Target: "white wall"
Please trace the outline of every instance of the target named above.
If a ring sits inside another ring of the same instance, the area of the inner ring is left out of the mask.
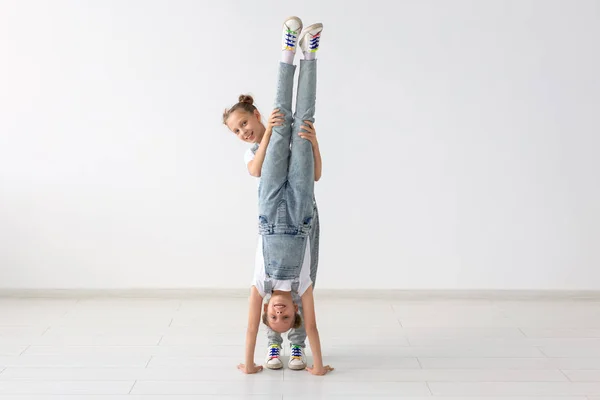
[[[221,126],[221,112],[242,93],[254,93],[262,112],[269,112],[274,94],[282,18],[298,14],[308,23],[325,22],[319,68],[316,126],[324,158],[324,174],[316,189],[322,222],[320,288],[485,289],[600,289],[600,133],[600,54],[600,2],[590,0],[434,1],[430,0],[357,2],[305,0],[287,8],[276,0],[248,1],[41,1],[3,0],[0,4],[0,288],[133,288],[248,287],[256,242],[256,181],[247,175],[242,159],[246,147]]]

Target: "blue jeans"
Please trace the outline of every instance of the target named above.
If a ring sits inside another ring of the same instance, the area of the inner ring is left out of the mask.
[[[314,180],[314,158],[312,144],[298,135],[305,120],[314,122],[316,94],[316,60],[301,60],[295,114],[291,114],[295,65],[280,63],[276,98],[274,108],[278,108],[284,116],[283,125],[274,127],[263,164],[259,189],[259,231],[263,238],[263,252],[267,276],[275,279],[286,280],[298,278],[303,261],[306,239],[310,232],[313,218]]]
[[[320,225],[317,205],[315,201],[314,207],[314,211],[311,230],[309,236],[311,261],[310,266],[310,276],[313,289],[314,289],[316,282],[319,259]],[[298,345],[303,348],[307,347],[305,342],[307,335],[304,323],[300,327],[290,329],[287,334],[287,337],[291,345]],[[272,330],[267,325],[267,331],[268,345],[277,344],[281,347],[283,342],[281,334]],[[297,293],[292,293],[295,302],[299,306],[298,312],[303,318],[303,308],[301,299]]]
[[[316,281],[318,265],[320,230],[317,205],[314,199],[314,157],[311,143],[298,135],[305,120],[314,122],[316,94],[316,60],[307,61],[301,60],[300,65],[295,114],[291,114],[295,66],[283,63],[279,67],[277,93],[274,108],[278,108],[284,116],[284,123],[280,126],[274,127],[263,164],[259,189],[259,224],[260,232],[263,237],[263,252],[266,274],[276,279],[295,279],[299,276],[303,261],[307,237],[310,237],[311,255],[310,276],[314,286]],[[289,330],[288,337],[291,344],[305,347],[306,331],[303,323],[299,328]],[[282,335],[267,328],[268,344],[282,344]],[[299,313],[303,315],[302,303],[298,293],[292,293],[295,302],[299,307]]]

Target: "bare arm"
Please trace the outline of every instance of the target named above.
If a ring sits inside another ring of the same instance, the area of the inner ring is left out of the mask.
[[[314,164],[315,182],[319,181],[321,177],[322,171],[322,161],[319,146],[317,142],[315,141],[314,145],[313,143]]]
[[[298,133],[301,137],[311,142],[312,147],[313,151],[314,161],[314,180],[319,181],[322,175],[322,160],[319,146],[314,125],[311,121],[304,121],[304,125],[301,126],[302,130]]]
[[[270,139],[272,133],[271,129],[267,129],[256,152],[254,159],[248,163],[248,170],[251,176],[257,177],[261,176],[262,167],[266,154],[267,149]]]
[[[313,290],[311,285],[302,296],[303,316],[306,330],[313,356],[313,368],[307,368],[308,371],[315,375],[323,375],[333,370],[329,365],[325,366],[323,365],[320,340],[316,322],[316,318],[314,304]]]
[[[262,166],[265,158],[266,153],[266,149],[268,145],[270,138],[271,134],[266,132],[256,153],[255,158],[248,163],[248,170],[251,176],[256,177],[261,177]],[[318,143],[313,144],[314,166],[315,182],[319,181],[321,177],[322,173],[322,160]]]
[[[255,373],[261,371],[263,366],[255,366],[254,361],[254,357],[257,335],[259,328],[262,302],[262,298],[255,286],[252,286],[249,301],[249,306],[248,323],[246,335],[245,358],[245,364],[238,365],[238,369],[239,369],[246,373]]]
[[[265,158],[267,149],[272,133],[273,127],[283,125],[284,119],[284,114],[280,113],[278,109],[274,109],[271,114],[268,120],[265,132],[262,138],[257,151],[253,160],[248,163],[248,168],[250,175],[256,177],[260,177],[261,175],[263,163]]]
[[[272,132],[271,124],[276,127],[281,124],[279,117],[282,114],[277,114],[278,109],[275,109],[265,133],[253,160],[248,163],[248,170],[251,176],[261,177],[262,167]],[[300,132],[300,136],[310,141],[313,149],[314,163],[314,180],[319,181],[322,175],[322,160],[319,145],[316,136],[316,131],[312,122],[306,121],[306,125],[303,126],[304,131]]]

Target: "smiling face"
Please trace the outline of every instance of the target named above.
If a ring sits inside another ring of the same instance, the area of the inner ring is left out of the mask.
[[[266,323],[271,329],[279,333],[283,333],[288,331],[295,325],[296,314],[298,311],[298,305],[294,304],[292,297],[291,292],[274,291],[268,303],[264,305],[264,312],[266,315]]]
[[[260,114],[256,109],[252,114],[242,109],[238,109],[230,114],[226,122],[227,127],[241,140],[247,143],[260,143],[266,129],[260,120]]]

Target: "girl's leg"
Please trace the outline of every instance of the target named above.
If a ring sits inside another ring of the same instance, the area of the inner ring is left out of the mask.
[[[277,223],[277,210],[281,204],[283,196],[283,189],[286,184],[290,150],[289,146],[291,138],[293,87],[294,75],[296,67],[292,63],[297,47],[298,34],[302,27],[302,21],[296,17],[290,17],[283,23],[282,42],[282,49],[283,59],[288,62],[281,61],[279,65],[276,96],[274,108],[284,115],[284,123],[280,126],[274,127],[263,164],[259,189],[259,214],[261,221],[261,230],[269,226]]]
[[[298,83],[296,107],[292,132],[292,151],[288,176],[289,185],[288,196],[294,226],[301,228],[309,224],[313,213],[314,185],[314,156],[312,146],[310,142],[300,137],[299,133],[306,121],[314,122],[316,95],[317,67],[315,55],[319,48],[321,34],[323,26],[320,22],[306,28],[301,35],[299,47],[303,51],[305,59],[300,62],[300,70]]]
[[[292,107],[294,75],[296,66],[280,62],[278,74],[276,99],[273,108],[278,108],[280,113],[284,114],[284,121],[282,125],[274,127],[266,153],[261,173],[261,178],[259,186],[259,196],[258,209],[262,224],[272,225],[277,223],[277,210],[284,196],[284,189],[287,182],[288,162],[289,164],[292,117]]]
[[[288,178],[289,183],[287,191],[288,206],[292,225],[300,228],[306,225],[310,225],[313,213],[314,183],[314,156],[311,142],[300,137],[299,133],[306,121],[314,122],[316,96],[317,60],[301,60],[298,84],[296,107],[292,132],[292,139]]]
[[[263,165],[259,190],[259,215],[263,218],[262,223],[266,223],[264,229],[268,229],[268,225],[276,223],[276,211],[283,198],[284,193],[283,189],[286,184],[290,148],[292,116],[293,85],[295,69],[294,65],[282,61],[279,66],[276,97],[274,108],[279,108],[279,112],[284,114],[284,122],[282,126],[274,127]],[[273,344],[281,348],[283,341],[281,334],[267,327],[268,351],[266,364],[269,368],[270,358],[279,350],[270,348]],[[285,61],[293,57],[296,49],[284,48],[283,52]],[[284,39],[287,45],[290,40],[290,29],[284,25]],[[274,367],[279,368],[280,361],[278,356]]]
[[[307,335],[304,322],[298,329],[291,329],[288,333],[287,337],[290,342],[291,351],[290,360],[288,366],[292,369],[304,369],[306,365],[306,359],[303,350],[306,346],[306,339]],[[319,256],[320,225],[317,206],[315,201],[314,206],[314,211],[308,243],[310,247],[310,276],[314,290],[316,283]],[[299,313],[304,318],[302,303],[301,299],[298,299]]]
[[[310,276],[313,288],[314,289],[316,282],[319,257],[320,226],[317,206],[314,202],[314,211],[308,243],[310,247]],[[291,345],[296,344],[304,348],[305,347],[306,331],[303,323],[300,328],[290,330],[288,337]],[[299,306],[299,312],[302,317],[303,315],[303,309],[301,299],[298,304]]]
[[[298,141],[293,137],[291,125],[293,120],[291,110],[293,87],[293,67],[289,65],[282,65],[280,70],[282,75],[278,89],[278,99],[275,104],[285,115],[285,123],[282,129],[274,130],[265,160],[271,157],[269,173],[265,174],[265,168],[264,163],[261,182],[266,180],[265,187],[259,189],[259,207],[260,231],[263,236],[263,251],[267,276],[281,280],[296,278],[303,261],[306,240],[310,218],[305,215],[303,199],[306,194],[312,198],[312,190],[304,190],[301,195],[290,189],[292,178],[295,182],[302,178],[298,175],[298,168],[290,164],[295,159],[296,164],[308,165],[302,161],[305,157],[298,160],[298,155],[294,156],[294,144]],[[301,153],[305,143],[300,143],[296,152]],[[314,185],[314,175],[310,182]],[[306,186],[297,182],[296,186]],[[312,150],[309,145],[310,152],[312,157]],[[299,78],[303,81],[307,78]]]
[[[267,326],[267,331],[268,345],[270,346],[274,344],[279,345],[281,348],[283,341],[281,334],[272,330]]]
[[[267,335],[268,343],[267,352],[264,365],[270,369],[279,369],[283,367],[283,363],[281,359],[282,351],[282,346],[283,340],[281,334],[272,330],[267,326]]]

